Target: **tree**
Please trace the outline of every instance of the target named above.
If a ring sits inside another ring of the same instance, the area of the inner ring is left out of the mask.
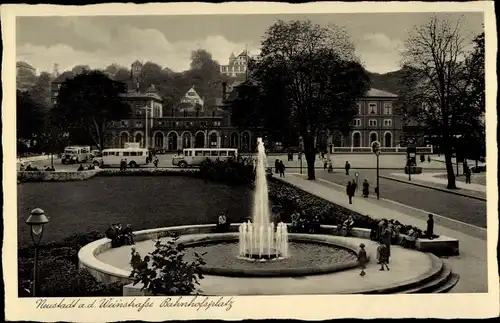
[[[444,153],[448,180],[447,188],[456,189],[455,176],[452,161],[452,154],[457,148],[457,138],[463,136],[470,129],[478,126],[478,119],[481,109],[471,93],[474,87],[471,66],[467,57],[466,48],[469,43],[466,37],[462,36],[462,20],[458,20],[455,24],[447,20],[443,20],[433,17],[426,23],[413,29],[405,40],[405,49],[402,54],[402,65],[410,67],[404,81],[411,85],[401,94],[408,106],[413,103],[409,110],[412,118],[424,125],[426,134],[437,135],[440,139],[440,151]],[[477,60],[473,60],[476,66]]]
[[[73,66],[72,73],[75,75],[81,74],[85,72],[86,71],[90,71],[90,67],[87,65],[78,65],[74,67]]]
[[[16,109],[17,121],[17,138],[22,139],[31,140],[38,137],[43,133],[44,125],[44,118],[43,107],[39,103],[35,102],[27,92],[17,91]]]
[[[308,179],[315,180],[314,166],[316,150],[315,140],[322,131],[344,130],[349,128],[353,117],[357,114],[356,101],[365,95],[369,87],[369,79],[368,74],[355,56],[354,47],[347,34],[339,27],[332,25],[325,27],[306,21],[278,21],[268,29],[262,42],[260,55],[250,67],[251,76],[260,84],[262,95],[262,111],[272,111],[276,102],[280,102],[280,116],[274,121],[281,124],[281,129],[287,126],[302,137],[304,151],[308,166]],[[272,113],[265,115],[268,120]]]
[[[61,86],[57,104],[51,111],[53,117],[58,125],[66,132],[70,133],[71,137],[86,134],[96,145],[100,149],[104,149],[104,138],[106,123],[110,121],[129,117],[131,110],[129,106],[122,101],[121,94],[126,92],[126,88],[125,84],[109,79],[106,75],[101,72],[95,71],[89,71],[78,75],[71,79],[66,80]]]
[[[41,72],[37,78],[32,88],[28,91],[31,98],[45,110],[43,111],[48,111],[48,107],[50,106],[50,82],[53,80],[50,74],[46,72]]]

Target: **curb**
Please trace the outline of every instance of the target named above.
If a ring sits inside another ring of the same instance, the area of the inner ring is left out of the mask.
[[[446,189],[440,188],[433,186],[418,183],[414,182],[411,182],[390,177],[379,175],[379,177],[385,179],[394,181],[407,184],[435,190],[443,192],[460,196],[469,198],[483,201],[487,202],[486,198],[481,197],[463,193],[453,191]]]

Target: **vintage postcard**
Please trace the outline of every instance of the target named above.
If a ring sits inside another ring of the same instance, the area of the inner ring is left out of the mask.
[[[102,322],[131,320],[284,318],[307,319],[358,318],[482,318],[499,316],[499,274],[497,262],[498,215],[496,119],[496,25],[493,2],[442,3],[321,3],[295,5],[275,3],[179,4],[113,4],[77,7],[10,5],[1,7],[4,51],[2,71],[3,99],[4,276],[7,320]]]

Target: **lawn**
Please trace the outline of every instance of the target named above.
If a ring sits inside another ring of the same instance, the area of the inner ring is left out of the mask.
[[[31,242],[29,227],[24,223],[32,209],[38,207],[44,210],[50,221],[45,229],[43,241],[56,241],[77,233],[83,233],[95,230],[104,232],[110,223],[132,224],[134,230],[169,226],[193,224],[214,223],[219,213],[227,208],[230,217],[236,221],[251,214],[252,192],[246,187],[233,187],[189,177],[171,176],[167,177],[97,177],[86,181],[70,182],[56,182],[26,183],[18,185],[18,242],[21,247]]]
[[[486,186],[486,173],[484,172],[482,173],[472,173],[471,178],[471,183],[476,184],[482,185]],[[455,178],[457,179],[455,180],[460,181],[465,183],[465,176],[463,175],[461,175]],[[447,179],[447,175],[445,174],[439,174],[441,175],[437,175],[434,177]]]

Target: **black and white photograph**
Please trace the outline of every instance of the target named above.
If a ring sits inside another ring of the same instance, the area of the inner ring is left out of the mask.
[[[496,134],[496,31],[492,2],[429,4],[380,3],[381,7],[368,3],[305,5],[210,4],[102,5],[95,7],[34,6],[2,5],[3,73],[4,252],[4,275],[10,319],[76,320],[103,321],[131,319],[296,317],[301,318],[392,317],[495,317],[499,309],[497,151]]]

